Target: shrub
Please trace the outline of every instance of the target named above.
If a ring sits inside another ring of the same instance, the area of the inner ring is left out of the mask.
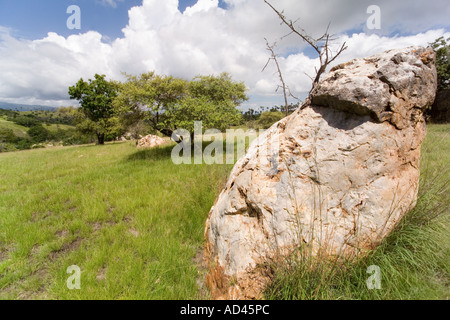
[[[0,143],[14,143],[17,139],[17,138],[14,134],[13,130],[12,129],[0,128]]]
[[[16,151],[17,149],[14,144],[10,143],[8,143],[0,142],[0,153],[3,152],[7,152]]]
[[[31,127],[36,126],[40,124],[40,121],[35,118],[31,116],[26,116],[20,115],[13,118],[9,118],[8,120],[13,122],[19,125],[31,128]]]
[[[43,142],[51,138],[51,132],[43,127],[41,124],[31,127],[28,131],[28,135],[32,138],[33,141],[38,143]]]
[[[266,112],[263,112],[260,117],[257,123],[265,129],[269,129],[272,125],[285,117],[285,114],[279,111],[270,111]]]
[[[24,150],[31,149],[32,143],[29,139],[23,138],[18,138],[15,144],[15,148],[19,150]]]

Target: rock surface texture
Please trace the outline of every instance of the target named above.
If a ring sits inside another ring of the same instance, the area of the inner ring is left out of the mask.
[[[153,135],[147,135],[138,141],[137,146],[139,148],[151,148],[168,143],[168,141],[160,137]]]
[[[264,281],[257,266],[279,253],[285,254],[300,244],[307,244],[315,255],[352,259],[376,247],[393,229],[403,216],[415,206],[418,191],[420,148],[427,132],[423,113],[434,101],[437,84],[434,52],[431,48],[411,47],[403,49],[392,50],[367,58],[359,59],[334,67],[313,90],[303,105],[291,115],[277,123],[252,143],[246,155],[237,162],[224,189],[211,210],[206,225],[205,235],[207,243],[206,253],[209,264],[207,283],[214,298],[259,298]]]

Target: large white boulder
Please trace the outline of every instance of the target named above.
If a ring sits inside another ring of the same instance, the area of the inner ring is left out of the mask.
[[[418,191],[420,148],[426,133],[423,111],[433,103],[437,85],[434,50],[418,47],[388,51],[365,59],[359,59],[334,67],[313,90],[306,102],[293,114],[277,123],[252,143],[246,155],[237,162],[226,185],[210,212],[205,231],[209,264],[208,284],[214,297],[256,298],[261,292],[263,280],[258,274],[258,265],[276,254],[288,252],[301,244],[308,244],[314,254],[329,257],[354,258],[375,248],[393,229],[403,216],[415,206]]]

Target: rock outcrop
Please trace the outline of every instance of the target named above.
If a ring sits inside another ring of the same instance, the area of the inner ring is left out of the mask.
[[[153,135],[147,135],[138,141],[137,146],[139,148],[151,148],[165,144],[169,143],[168,142],[168,141],[160,137]]]
[[[415,206],[418,190],[420,150],[426,131],[423,113],[434,101],[437,84],[434,50],[412,47],[387,52],[364,59],[357,59],[333,68],[314,89],[303,105],[291,115],[277,123],[252,143],[246,155],[237,162],[224,189],[211,210],[206,225],[207,256],[209,263],[208,285],[214,298],[258,298],[264,283],[264,277],[257,267],[278,254],[286,254],[301,244],[308,245],[313,255],[333,258],[353,259],[376,247],[393,229],[404,215]]]

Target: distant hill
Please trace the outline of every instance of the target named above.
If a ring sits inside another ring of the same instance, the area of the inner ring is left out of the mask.
[[[0,100],[0,109],[12,110],[23,111],[43,110],[53,111],[57,109],[54,107],[38,105],[17,104],[12,103],[2,102]]]

